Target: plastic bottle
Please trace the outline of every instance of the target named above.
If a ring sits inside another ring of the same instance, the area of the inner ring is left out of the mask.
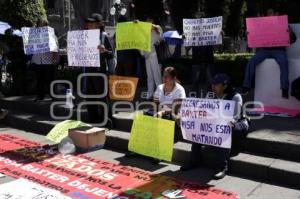
[[[67,89],[66,92],[66,106],[65,104],[66,108],[68,108],[72,109],[74,106],[73,99],[75,99],[75,98],[72,93],[72,89]]]
[[[73,154],[76,150],[76,145],[75,147],[74,143],[71,138],[67,137],[63,139],[62,140],[59,144],[58,147],[58,151],[62,154]]]

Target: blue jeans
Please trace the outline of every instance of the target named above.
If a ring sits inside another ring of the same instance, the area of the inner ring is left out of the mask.
[[[260,50],[252,57],[248,63],[245,74],[245,77],[243,86],[246,88],[251,88],[252,84],[252,82],[255,72],[257,64],[258,65],[266,59],[269,58],[273,58],[279,64],[281,73],[280,78],[281,85],[281,89],[286,90],[290,89],[289,88],[289,73],[288,60],[286,52],[283,50],[267,50],[264,49]]]

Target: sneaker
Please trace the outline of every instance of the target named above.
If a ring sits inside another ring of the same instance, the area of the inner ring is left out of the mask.
[[[222,170],[217,172],[216,173],[213,177],[213,179],[218,180],[223,179],[225,177],[227,173],[227,169]]]

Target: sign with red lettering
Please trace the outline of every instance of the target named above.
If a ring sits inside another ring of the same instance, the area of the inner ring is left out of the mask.
[[[288,17],[289,16],[285,15],[283,16],[261,17],[252,18],[248,18],[246,19],[247,29],[248,41],[248,45],[250,48],[271,47],[285,47],[290,45],[290,41],[288,27]]]
[[[186,182],[170,177],[155,175],[149,172],[135,168],[111,163],[99,160],[83,155],[66,155],[58,154],[56,150],[50,146],[43,148],[39,146],[26,147],[0,153],[0,173],[16,178],[23,178],[41,185],[44,187],[57,191],[64,195],[72,198],[85,199],[99,198],[122,199],[126,198],[130,199],[137,198],[164,198],[162,192],[172,189],[179,189],[183,190],[182,194],[189,198],[198,199],[236,199],[237,195],[233,193],[222,190],[209,186],[202,186],[195,184]],[[26,140],[23,145],[27,145]]]

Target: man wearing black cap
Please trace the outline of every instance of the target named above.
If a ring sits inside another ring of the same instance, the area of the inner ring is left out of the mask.
[[[85,72],[90,73],[96,73],[107,74],[108,64],[109,60],[113,58],[113,53],[111,45],[108,39],[107,35],[104,31],[104,27],[103,18],[101,14],[94,13],[91,17],[86,19],[86,29],[100,29],[100,44],[98,47],[100,54],[100,68],[96,68],[92,67],[86,69]],[[104,79],[99,77],[88,77],[86,81],[86,94],[91,95],[100,95],[104,93],[106,89],[105,88],[106,83]],[[105,121],[104,107],[96,105],[89,105],[87,106],[89,117],[89,123],[97,123]],[[107,96],[100,99],[96,99],[88,98],[87,101],[98,102],[103,102],[107,104],[108,102]]]

